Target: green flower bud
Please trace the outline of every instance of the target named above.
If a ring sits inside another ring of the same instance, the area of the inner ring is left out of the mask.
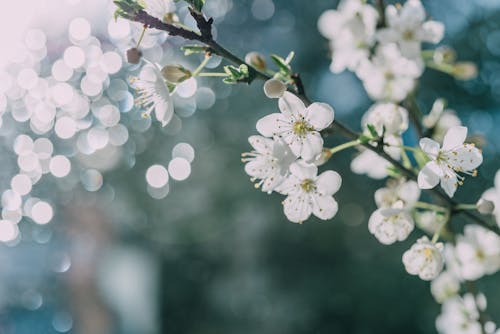
[[[191,72],[187,69],[180,65],[167,65],[162,68],[161,72],[163,76],[168,82],[175,83],[175,84],[180,83],[188,79],[192,76]]]

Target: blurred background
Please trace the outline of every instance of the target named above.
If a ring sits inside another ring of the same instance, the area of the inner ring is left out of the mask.
[[[88,193],[89,185],[50,179],[37,185],[36,195],[50,199],[56,214],[48,225],[38,225],[27,219],[18,223],[23,236],[13,245],[0,245],[0,333],[86,333],[146,334],[277,333],[297,334],[314,333],[435,333],[434,324],[439,308],[430,295],[429,284],[405,273],[400,256],[420,234],[416,230],[406,242],[384,247],[367,231],[367,219],[375,207],[372,193],[385,183],[350,173],[349,165],[353,150],[342,152],[325,167],[336,170],[343,176],[343,186],[336,196],[340,209],[334,220],[323,222],[312,219],[301,225],[288,222],[283,215],[280,196],[264,194],[253,187],[240,162],[240,154],[251,149],[246,138],[256,133],[255,122],[262,116],[277,110],[276,101],[266,99],[258,82],[250,86],[226,86],[216,80],[199,80],[202,90],[184,101],[173,129],[161,130],[157,122],[140,126],[129,123],[132,129],[123,150],[132,150],[133,160],[126,152],[110,172],[103,166],[104,184]],[[336,7],[337,0],[207,0],[207,11],[216,17],[217,40],[242,57],[249,51],[286,56],[292,50],[297,53],[292,67],[301,74],[310,98],[332,104],[338,118],[358,131],[361,116],[371,104],[356,76],[348,72],[336,75],[329,72],[328,43],[317,33],[316,20],[324,10]],[[493,184],[493,176],[500,166],[500,98],[500,2],[493,0],[422,1],[430,16],[446,25],[444,44],[456,48],[459,59],[477,62],[480,76],[465,83],[429,69],[424,73],[417,96],[420,108],[427,113],[436,98],[445,97],[472,133],[484,136],[488,140],[484,150],[485,161],[476,180],[460,188],[456,197],[470,203]],[[67,0],[35,1],[19,0],[0,14],[2,57],[7,57],[9,43],[22,38],[22,25],[43,29],[47,36],[48,60],[55,61],[69,44],[68,27],[74,17],[83,17],[92,24],[92,32],[104,46],[116,31],[109,27],[113,5],[104,0]],[[187,142],[196,151],[189,179],[182,182],[171,181],[168,195],[158,200],[149,196],[144,176],[151,164],[168,164],[174,145]],[[182,41],[170,37],[162,49],[150,51],[152,57],[163,64],[182,62],[194,69],[197,59],[183,60],[176,51]],[[490,314],[500,322],[500,296],[497,274],[483,279],[478,284],[488,297]],[[0,180],[5,189],[14,171],[7,145],[1,149],[3,164]],[[333,136],[326,141],[330,147],[340,143],[342,138]],[[8,130],[2,130],[2,141],[11,142]],[[411,144],[417,140],[410,130],[405,139]],[[108,160],[108,155],[93,155],[94,159]]]

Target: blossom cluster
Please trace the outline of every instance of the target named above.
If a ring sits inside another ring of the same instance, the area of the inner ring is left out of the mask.
[[[243,154],[243,160],[246,164],[244,169],[256,183],[256,187],[262,186],[262,191],[269,193],[274,192],[287,196],[283,203],[285,216],[292,222],[300,223],[306,220],[313,214],[320,219],[327,220],[333,218],[337,212],[338,205],[333,196],[339,189],[341,185],[341,177],[337,172],[329,170],[318,175],[318,168],[316,164],[321,160],[323,152],[323,141],[320,131],[326,128],[334,121],[334,111],[329,105],[322,103],[313,103],[306,107],[302,100],[290,92],[284,92],[278,101],[280,113],[273,113],[262,118],[258,121],[256,127],[261,136],[250,136],[249,141],[255,151]]]

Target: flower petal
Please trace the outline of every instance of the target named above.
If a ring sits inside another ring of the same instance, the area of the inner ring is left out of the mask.
[[[453,196],[457,189],[458,185],[456,174],[452,173],[454,174],[448,174],[444,177],[441,178],[441,186],[446,193],[449,197],[453,197]]]
[[[259,133],[266,137],[271,137],[275,135],[278,135],[286,129],[287,121],[282,114],[278,113],[274,113],[265,116],[257,121],[256,128]]]
[[[326,220],[330,219],[334,217],[338,210],[338,204],[332,196],[313,195],[313,205],[312,210],[314,215],[322,220]]]
[[[287,218],[292,222],[301,223],[309,218],[311,214],[312,210],[310,203],[308,201],[308,197],[310,197],[305,194],[301,193],[297,195],[289,195],[283,202],[284,208],[284,212]]]
[[[296,119],[300,118],[304,113],[306,108],[302,100],[293,94],[289,92],[285,92],[281,98],[279,98],[279,108],[283,115],[288,118],[292,117]]]
[[[337,172],[330,170],[328,170],[319,175],[316,181],[317,190],[321,195],[330,196],[334,194],[338,191],[341,186],[342,180],[341,176]]]
[[[444,27],[443,23],[435,21],[426,21],[422,26],[421,34],[422,33],[421,39],[426,42],[429,42],[434,44],[439,43],[442,39],[444,35]]]
[[[482,163],[483,159],[481,151],[472,144],[466,144],[453,150],[449,156],[448,161],[453,168],[459,172],[470,171],[475,169]]]
[[[439,143],[429,138],[422,138],[419,143],[419,144],[421,148],[430,158],[435,159],[437,156],[439,152],[440,147]]]
[[[256,151],[263,154],[272,154],[273,150],[274,140],[268,138],[262,137],[264,136],[253,135],[248,138],[249,142]]]
[[[170,95],[167,100],[160,103],[160,102],[156,103],[155,108],[155,115],[158,121],[160,121],[163,127],[167,125],[171,120],[174,114],[174,107],[172,99],[171,100]]]
[[[439,167],[434,161],[430,161],[421,170],[418,175],[418,186],[422,189],[430,189],[435,187],[439,182],[442,172]]]
[[[318,132],[311,132],[305,136],[303,140],[302,145],[300,156],[309,163],[317,157],[317,156],[321,154],[323,147],[323,140],[321,136]]]
[[[315,130],[319,131],[324,129],[332,123],[334,119],[334,111],[331,106],[325,103],[319,103],[317,102],[312,104],[307,108],[305,112],[306,114],[305,119],[309,124],[313,126]]]
[[[466,138],[467,134],[467,128],[463,126],[455,126],[457,127],[453,127],[448,130],[444,137],[442,149],[445,151],[448,151],[459,146],[463,144]]]
[[[318,167],[313,164],[306,163],[305,161],[301,160],[298,161],[290,165],[290,172],[300,180],[311,179],[315,179],[317,175],[317,168]]]

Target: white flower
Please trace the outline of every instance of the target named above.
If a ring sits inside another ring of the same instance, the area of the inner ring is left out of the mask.
[[[388,170],[392,165],[392,164],[371,150],[365,149],[352,160],[350,167],[353,172],[357,174],[365,174],[371,178],[376,179],[382,179],[388,176]],[[384,151],[390,155],[393,159],[400,160],[400,150],[399,146],[403,144],[400,136],[387,135],[384,139],[385,143],[389,144],[389,146],[384,147]]]
[[[437,303],[442,303],[446,300],[452,297],[457,295],[460,290],[460,281],[453,275],[447,271],[443,271],[440,275],[431,282],[431,292]]]
[[[432,139],[440,143],[442,143],[446,133],[450,128],[462,125],[461,120],[457,116],[453,110],[449,109],[445,109],[445,101],[442,99],[437,99],[434,103],[432,107],[430,112],[424,117],[422,122],[427,128],[432,129]]]
[[[382,43],[386,43],[397,42],[403,55],[409,58],[420,58],[421,46],[421,42],[427,42],[435,44],[442,40],[444,33],[444,25],[439,22],[430,20],[426,21],[426,16],[425,11],[420,0],[409,0],[399,9],[392,5],[387,6],[385,12],[386,20],[388,27],[381,29],[377,32],[377,39]]]
[[[449,129],[444,138],[442,147],[435,141],[429,138],[422,138],[420,141],[420,147],[426,153],[430,160],[422,169],[418,175],[418,183],[420,188],[425,189],[429,189],[434,187],[440,182],[441,186],[447,194],[452,198],[459,184],[463,183],[464,177],[457,174],[462,173],[476,175],[477,171],[475,170],[482,162],[482,152],[472,144],[464,144],[467,133],[467,127],[458,126]]]
[[[145,7],[145,11],[152,16],[157,18],[163,20],[167,14],[175,12],[176,8],[174,1],[170,0],[143,0]]]
[[[360,65],[356,73],[361,80],[369,96],[375,100],[382,100],[398,102],[404,99],[414,88],[416,79],[422,74],[423,68],[422,64],[416,61],[403,57],[395,44],[388,44],[377,47],[376,53],[371,61],[367,60]]]
[[[494,187],[487,190],[483,193],[482,198],[492,201],[494,205],[494,209],[493,213],[496,219],[498,225],[500,225],[500,170],[496,172],[496,173],[494,181]]]
[[[136,89],[137,95],[136,100],[136,104],[146,109],[143,113],[143,117],[150,117],[152,111],[154,110],[157,119],[164,126],[168,124],[172,118],[174,113],[174,105],[168,88],[157,66],[151,64],[143,67],[138,77],[132,77],[130,80],[132,87]]]
[[[296,223],[300,223],[308,219],[312,213],[317,217],[323,220],[327,220],[334,217],[338,209],[338,205],[333,196],[339,189],[341,185],[341,177],[337,172],[329,170],[317,176],[317,167],[300,160],[290,165],[290,174],[277,190],[288,196],[283,202],[285,214],[289,220]]]
[[[312,161],[322,152],[323,146],[323,140],[319,132],[329,126],[332,122],[334,118],[334,111],[329,105],[322,103],[314,103],[306,108],[303,102],[296,96],[286,91],[279,100],[279,107],[282,113],[274,113],[261,118],[256,125],[257,129],[263,136],[268,137],[276,136],[280,137],[289,145],[291,150],[296,156],[301,157],[307,161]]]
[[[361,61],[367,59],[370,53],[370,47],[372,47],[375,40],[375,33],[378,16],[378,12],[370,5],[361,0],[342,0],[339,5],[337,10],[326,10],[320,17],[318,21],[318,28],[322,35],[329,39],[332,52],[332,62],[330,68],[332,72],[339,73],[347,68],[352,71],[356,70]]]
[[[383,244],[388,245],[398,241],[404,241],[412,231],[414,227],[414,222],[407,210],[400,208],[381,208],[373,212],[369,220],[368,225],[369,231]]]
[[[455,254],[456,258],[459,263],[461,278],[468,280],[476,280],[487,274],[492,274],[500,269],[500,237],[495,233],[477,225],[467,225],[464,230],[464,234],[457,237],[455,248]]]
[[[381,136],[385,128],[385,134],[394,135],[399,135],[408,129],[408,111],[404,108],[393,103],[376,103],[365,113],[362,119],[362,125],[366,133],[367,125],[369,124],[374,126],[378,134]]]
[[[271,139],[260,136],[252,136],[248,139],[255,151],[242,154],[243,158],[242,161],[246,162],[245,169],[246,173],[252,177],[252,181],[261,180],[256,184],[256,188],[262,185],[262,191],[270,193],[279,185],[282,183],[288,171],[290,165],[296,158],[285,143],[280,139]]]
[[[479,320],[480,316],[476,299],[471,293],[463,295],[463,297],[457,296],[446,300],[443,304],[441,313],[436,320],[436,326],[439,332],[443,334],[482,334],[483,330]]]
[[[412,207],[415,202],[417,202],[420,196],[421,192],[416,182],[412,181],[408,181],[400,180],[401,181],[389,180],[387,187],[381,188],[376,191],[374,197],[378,208],[386,208],[403,207],[408,209]]]
[[[444,262],[443,257],[441,253],[443,249],[443,243],[438,243],[434,244],[425,236],[417,240],[417,241],[412,247],[403,254],[403,262],[408,273],[419,276],[423,280],[431,280],[437,277],[442,270]]]

